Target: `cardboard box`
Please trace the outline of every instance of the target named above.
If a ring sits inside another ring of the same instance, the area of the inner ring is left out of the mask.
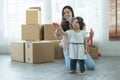
[[[25,54],[26,52],[25,57],[25,62],[32,63],[36,63],[49,62],[53,62],[54,60],[54,45],[52,41],[42,41],[38,42],[26,42],[25,45]]]
[[[98,48],[95,46],[91,46],[93,47],[88,46],[88,51],[91,56],[91,57],[95,59],[96,58],[98,58]]]
[[[19,41],[21,42],[12,42],[11,45],[11,60],[20,61],[21,62],[25,62],[25,42],[23,41]]]
[[[60,44],[61,40],[52,40],[54,44],[54,48],[55,52],[54,51],[55,55],[55,59],[60,59],[64,58],[62,47],[59,46],[59,42]]]
[[[43,25],[44,29],[44,40],[58,40],[55,36],[54,34],[55,28],[50,24],[45,24]]]
[[[29,9],[39,9],[37,10],[41,11],[41,7],[29,7]]]
[[[38,9],[30,9],[26,10],[26,24],[41,24],[41,11]]]
[[[31,41],[38,41],[43,39],[43,33],[41,27],[41,25],[22,25],[22,40]]]

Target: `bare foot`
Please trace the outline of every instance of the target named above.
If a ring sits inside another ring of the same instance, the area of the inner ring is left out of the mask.
[[[78,74],[80,76],[81,76],[85,75],[85,71],[81,73],[80,71]]]
[[[69,73],[71,74],[75,74],[76,72],[76,70],[70,70]]]

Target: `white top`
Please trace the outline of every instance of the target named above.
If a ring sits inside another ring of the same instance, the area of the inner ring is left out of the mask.
[[[84,30],[79,31],[81,32],[76,32],[73,30],[69,30],[67,31],[66,31],[70,40],[69,47],[69,57],[72,59],[86,59],[86,57],[84,51],[84,38],[87,36],[88,32]]]

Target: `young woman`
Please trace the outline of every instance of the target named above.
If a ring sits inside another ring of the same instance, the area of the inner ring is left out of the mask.
[[[70,60],[69,53],[68,49],[69,51],[68,45],[69,47],[69,37],[65,35],[61,35],[61,34],[57,29],[55,32],[55,36],[61,39],[61,41],[60,45],[61,45],[63,49],[64,59],[65,57],[65,62],[67,69],[71,70],[69,69],[71,69],[70,66]],[[62,17],[61,26],[64,31],[70,30],[71,29],[70,24],[72,20],[72,19],[74,16],[74,12],[71,6],[65,6],[62,10]],[[94,61],[88,53],[87,55],[87,59],[85,59],[85,62],[87,69],[94,70],[95,68],[95,62]]]

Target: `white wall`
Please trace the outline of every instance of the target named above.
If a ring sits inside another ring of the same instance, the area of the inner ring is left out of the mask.
[[[0,51],[3,51],[2,45],[3,46],[2,44],[3,40],[2,41],[3,35],[3,16],[2,18],[3,14],[3,0],[0,0]]]
[[[2,27],[3,19],[2,21],[2,16],[3,8],[2,10],[3,5],[2,2],[3,4],[2,0],[0,0],[0,27],[1,25]],[[2,31],[1,26],[0,28],[0,33]]]
[[[45,1],[44,8],[44,13],[43,11],[44,15],[43,13],[44,18],[43,16],[44,19],[43,20],[44,24],[51,24],[52,22],[52,17],[51,19],[52,15],[51,12],[52,14],[51,10],[52,12],[51,5],[51,0],[43,0]]]
[[[120,56],[120,41],[109,41],[109,24],[108,26],[109,22],[109,0],[100,0],[101,5],[100,6],[100,10],[101,14],[100,15],[101,18],[100,21],[101,19],[100,24],[101,29],[99,30],[101,30],[100,41],[99,48],[99,52],[104,56]]]
[[[120,56],[120,41],[109,41],[109,31],[108,33],[109,29],[109,24],[108,26],[109,22],[109,0],[99,0],[101,4],[99,5],[100,11],[100,15],[99,13],[100,18],[99,22],[101,23],[99,25],[101,32],[100,36],[98,36],[100,40],[99,41],[99,51],[102,55],[103,56]],[[2,26],[1,28],[0,26],[0,29],[0,37],[2,38],[1,36],[4,36],[2,35],[3,33],[3,28],[4,26],[3,25],[3,21],[2,17],[3,13],[2,15],[3,9],[2,10],[3,4],[3,0],[0,0],[0,11],[1,9],[0,14],[0,24],[1,27]],[[51,13],[48,13],[50,10],[51,12],[50,7],[52,5],[48,4],[49,2],[50,3],[50,1],[48,1],[48,3],[47,3],[45,3],[49,5],[45,8],[48,9],[45,11],[49,11],[45,13],[47,21],[47,22],[44,23],[51,23],[51,18],[52,20],[51,15]],[[0,47],[0,51],[3,51],[4,52],[1,46],[5,46],[3,45],[1,45],[1,43],[5,40],[1,40],[0,38]]]

